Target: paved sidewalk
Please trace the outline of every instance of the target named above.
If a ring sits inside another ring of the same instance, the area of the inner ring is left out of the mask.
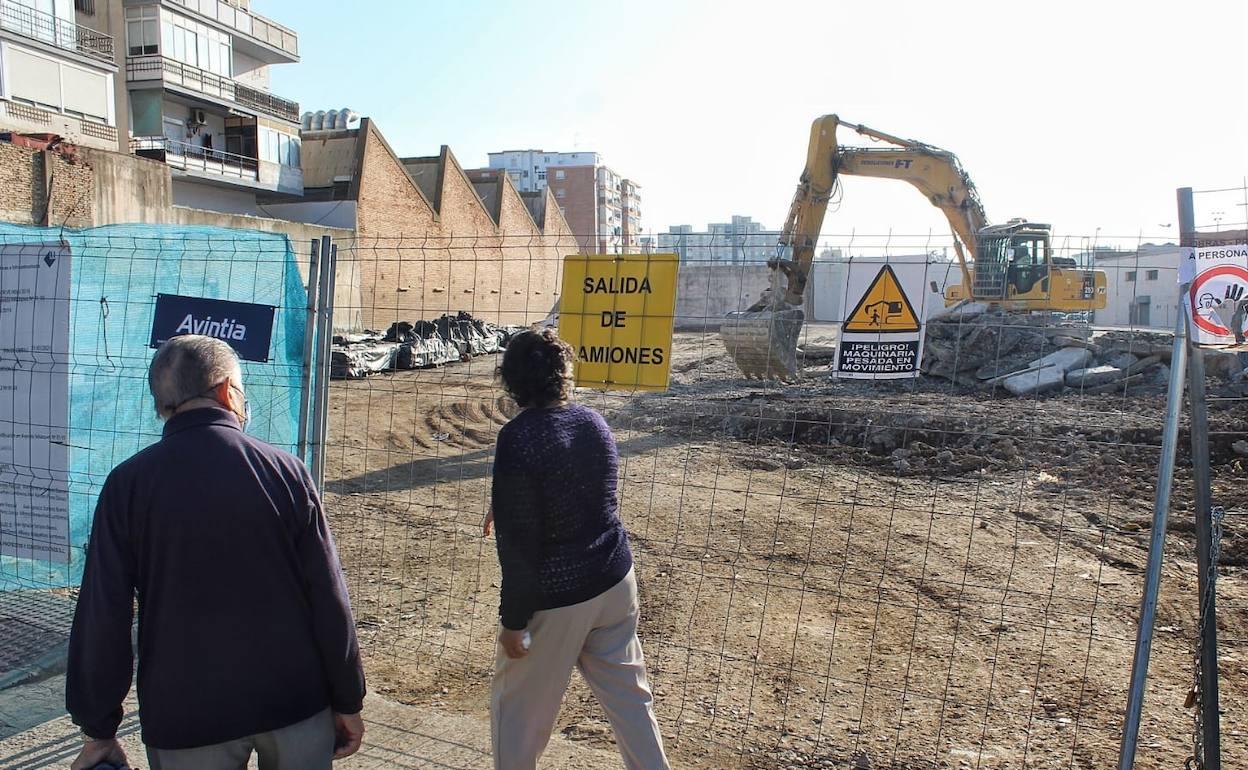
[[[64,664],[75,605],[70,598],[47,591],[21,590],[0,592],[0,691],[22,682],[41,679],[64,670]]]
[[[369,694],[365,710],[366,732],[364,748],[354,757],[335,764],[335,770],[429,769],[434,770],[492,770],[488,718],[435,712],[424,708],[407,706]],[[9,770],[66,769],[76,754],[80,743],[79,733],[67,716],[61,716],[0,740],[0,769]],[[557,734],[553,738],[541,764],[542,770],[618,770],[622,767],[618,754],[586,747]],[[139,740],[137,715],[133,713],[135,705],[132,699],[126,706],[128,715],[120,730],[131,762],[141,768],[148,766]],[[50,709],[51,703],[38,703],[38,692],[61,698],[64,677],[54,677],[38,685],[39,691],[14,687],[28,692],[17,699],[31,709]],[[12,691],[0,692],[0,709],[4,708],[4,696]]]

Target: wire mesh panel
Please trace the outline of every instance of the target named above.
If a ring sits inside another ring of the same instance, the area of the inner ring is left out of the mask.
[[[274,307],[273,328],[267,362],[243,362],[243,375],[253,413],[251,433],[294,452],[298,434],[306,303],[303,274],[308,270],[285,236],[214,228],[133,225],[71,230],[7,226],[0,227],[0,249],[8,253],[29,244],[48,244],[59,249],[37,270],[67,269],[70,278],[63,298],[37,288],[30,294],[16,275],[18,262],[6,256],[0,285],[8,313],[23,298],[42,296],[49,305],[67,305],[68,335],[64,348],[20,340],[3,354],[4,368],[15,372],[33,364],[66,381],[68,404],[61,421],[52,425],[31,417],[35,394],[6,388],[0,396],[10,400],[6,411],[13,419],[2,427],[15,446],[22,445],[24,436],[53,434],[54,443],[67,448],[66,468],[12,464],[4,469],[17,497],[36,497],[59,477],[68,476],[68,522],[53,521],[48,537],[67,545],[64,558],[22,558],[21,549],[7,548],[0,558],[0,590],[74,587],[80,578],[96,497],[106,477],[117,464],[160,437],[161,427],[146,384],[157,294],[180,295],[251,303]],[[7,519],[0,545],[21,545],[22,539]],[[30,338],[43,336],[36,328]]]
[[[1156,237],[1055,236],[1047,265],[1069,271],[1102,270],[1085,309],[1002,311],[966,305],[946,315],[944,296],[965,279],[947,239],[923,235],[834,235],[821,245],[806,288],[796,381],[747,380],[718,334],[726,313],[749,309],[771,280],[765,263],[722,235],[684,233],[667,249],[680,255],[671,387],[663,393],[578,391],[575,398],[606,416],[621,449],[619,508],[634,550],[642,598],[642,632],[659,721],[676,765],[692,767],[1100,768],[1116,760],[1145,564],[1178,291],[1175,260]],[[406,701],[484,715],[493,665],[500,578],[492,541],[482,537],[497,430],[518,412],[495,377],[501,349],[518,326],[556,324],[561,260],[577,247],[499,238],[378,239],[339,244],[339,268],[360,275],[358,300],[337,309],[339,379],[332,384],[325,497],[346,567],[373,689]],[[1180,478],[1141,743],[1141,763],[1176,766],[1190,754],[1191,715],[1183,707],[1191,681],[1195,600],[1188,482]],[[926,323],[920,376],[888,381],[834,379],[841,324],[860,298],[849,293],[859,270],[923,269],[925,290],[907,298]],[[1229,440],[1243,429],[1242,383],[1211,365],[1210,393],[1225,394],[1214,476],[1227,485],[1242,469]],[[587,687],[575,677],[557,727],[567,738],[607,746],[611,731]],[[1226,528],[1220,594],[1230,607],[1246,593],[1233,556],[1240,534]],[[1058,281],[1048,267],[1021,264],[1007,281]],[[1229,666],[1223,692],[1244,691],[1246,671]],[[1226,617],[1226,637],[1246,638],[1242,613]],[[1228,766],[1245,761],[1244,746],[1225,742]],[[1228,702],[1228,723],[1244,705]]]

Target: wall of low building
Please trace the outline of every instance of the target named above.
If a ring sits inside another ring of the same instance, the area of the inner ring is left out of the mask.
[[[1094,322],[1099,326],[1116,326],[1173,330],[1179,310],[1178,266],[1180,262],[1180,253],[1176,250],[1167,252],[1148,253],[1096,260],[1095,269],[1105,271],[1107,287],[1105,308],[1094,311]]]
[[[255,191],[223,187],[178,179],[172,179],[173,204],[177,206],[223,212],[234,214],[254,215],[258,213]]]
[[[10,223],[78,227],[93,225],[95,210],[93,191],[94,180],[91,165],[81,156],[71,160],[55,152],[47,152],[0,142],[0,218]]]
[[[765,265],[681,265],[678,274],[675,324],[677,329],[717,329],[727,313],[746,309],[756,301],[763,290],[768,286],[770,271]]]
[[[424,193],[370,120],[361,122],[362,159],[357,208],[358,242],[351,255],[361,274],[362,317],[369,328],[384,329],[394,322],[428,319],[465,310],[489,321],[524,325],[546,318],[557,299],[562,251],[571,252],[567,225],[557,213],[539,228],[509,181],[503,192],[497,224],[483,205],[472,184],[448,150],[443,149],[437,170],[421,164],[428,177],[441,183]],[[304,151],[316,152],[309,142]],[[436,212],[432,199],[441,205]]]
[[[46,224],[80,228],[112,224],[159,224],[214,227],[279,233],[289,236],[305,284],[312,240],[325,235],[349,244],[354,235],[353,230],[175,206],[169,170],[161,163],[118,153],[79,148],[77,158],[70,160],[61,155],[0,142],[0,220],[18,224]],[[335,295],[336,309],[334,321],[335,329],[350,330],[361,328],[358,273],[346,265],[338,272]],[[50,174],[52,195],[46,223],[42,214],[48,203],[45,181],[45,165]]]

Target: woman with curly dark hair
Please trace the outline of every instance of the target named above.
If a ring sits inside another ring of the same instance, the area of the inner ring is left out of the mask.
[[[577,666],[609,716],[627,770],[668,770],[637,633],[639,604],[628,539],[617,512],[618,450],[604,418],[592,409],[571,403],[573,351],[551,331],[521,333],[508,344],[500,369],[504,387],[523,410],[499,432],[495,456],[491,514],[486,523],[487,535],[492,517],[502,575],[498,648],[491,700],[491,727],[495,770],[533,770],[550,737],[573,668]]]

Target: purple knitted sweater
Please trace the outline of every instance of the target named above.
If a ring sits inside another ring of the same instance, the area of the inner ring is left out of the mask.
[[[614,586],[627,575],[633,563],[626,533],[618,515],[617,487],[618,455],[614,438],[602,415],[587,407],[571,404],[562,407],[526,409],[501,429],[497,440],[492,497],[498,554],[502,573],[500,613],[504,627],[523,630],[534,612],[588,601]]]

